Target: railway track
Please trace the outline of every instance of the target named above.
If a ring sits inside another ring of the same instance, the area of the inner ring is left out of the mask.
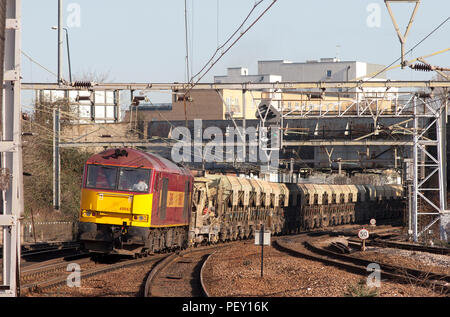
[[[362,275],[367,277],[372,272],[367,269],[372,262],[345,254],[329,250],[319,246],[317,243],[321,238],[312,238],[306,234],[294,237],[286,237],[274,240],[273,246],[280,251],[285,252],[293,256],[305,258],[310,260],[317,261],[343,269],[350,272]],[[398,282],[407,283],[413,283],[419,285],[424,285],[433,288],[435,291],[446,294],[450,293],[450,275],[432,273],[393,265],[383,264],[378,264],[380,267],[381,278],[386,279],[390,279]]]
[[[450,248],[440,247],[436,247],[426,246],[415,244],[410,243],[385,240],[376,239],[372,239],[366,242],[367,245],[378,246],[386,248],[386,247],[391,248],[395,248],[413,251],[426,252],[430,253],[446,255],[450,255]],[[354,242],[355,240],[349,240]]]
[[[88,256],[88,254],[84,253],[79,250],[79,244],[75,242],[66,242],[62,243],[57,243],[49,244],[45,243],[41,244],[23,246],[22,249],[21,260],[20,265],[21,283],[36,279],[39,276],[47,273],[61,271],[67,267],[67,264],[73,261],[82,259]],[[0,263],[0,270],[2,267],[2,263]]]
[[[39,243],[27,245],[22,245],[21,252],[21,257],[25,260],[29,259],[36,260],[33,258],[40,256],[46,256],[50,257],[55,254],[57,255],[61,253],[67,252],[68,253],[76,251],[80,249],[80,243],[73,241],[68,242],[46,243]],[[2,248],[0,245],[0,258],[2,258]]]
[[[203,279],[203,269],[210,256],[216,252],[233,244],[217,245],[186,250],[181,252],[175,253],[168,256],[154,267],[149,274],[146,281],[144,295],[146,297],[210,297]],[[232,242],[234,244],[240,242]]]
[[[34,283],[39,283],[39,280],[53,276],[58,275],[62,275],[66,274],[69,263],[74,263],[75,260],[77,265],[85,265],[91,262],[91,259],[89,258],[89,254],[85,253],[83,254],[78,254],[54,259],[25,266],[21,270],[21,285],[28,285]]]
[[[48,266],[44,265],[25,271],[25,275],[36,279],[35,281],[26,283],[21,285],[21,295],[26,295],[32,293],[39,292],[66,285],[67,283],[68,275],[72,272],[68,272],[64,269],[67,268],[67,262],[64,264],[60,263]],[[75,262],[82,268],[80,272],[80,279],[84,279],[93,276],[136,265],[158,261],[166,257],[166,254],[158,254],[156,255],[134,259],[121,259],[115,263],[102,263],[96,262],[90,259],[85,259]]]

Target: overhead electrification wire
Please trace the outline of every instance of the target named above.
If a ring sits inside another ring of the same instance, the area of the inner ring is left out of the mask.
[[[405,55],[411,52],[422,43],[427,39],[435,32],[445,24],[450,18],[450,15],[427,35],[416,44],[410,49],[405,53]],[[387,66],[376,74],[372,76],[369,80],[373,79],[374,78],[383,72],[387,69],[392,66],[400,60],[401,60],[401,57],[399,57],[389,65]]]
[[[187,119],[187,108],[186,101],[187,95],[192,89],[209,71],[239,40],[257,23],[260,19],[278,0],[273,0],[272,2],[257,18],[243,31],[241,30],[254,11],[264,0],[258,0],[254,5],[247,16],[244,20],[236,30],[228,39],[224,44],[217,48],[213,55],[208,61],[201,69],[198,73],[191,77],[189,81],[189,85],[185,92],[183,97],[184,105],[185,121],[186,127],[188,126]],[[220,56],[215,60],[214,59],[218,52],[226,46],[233,38],[239,31],[241,31],[240,35],[235,39],[233,43],[227,47],[225,51],[221,52]],[[198,77],[196,81],[194,82],[194,77]],[[211,62],[211,64],[208,68],[208,66]]]
[[[219,0],[217,0],[216,5],[216,34],[217,44],[217,48],[219,48],[219,29],[220,13]]]
[[[188,81],[190,77],[189,64],[189,53],[188,34],[188,25],[187,6],[187,0],[185,0],[184,3],[184,12],[185,30],[185,38],[186,54],[186,58],[185,56],[186,62],[186,78]]]
[[[196,80],[197,84],[206,74],[226,53],[252,26],[273,6],[278,0],[273,0],[271,4],[267,7],[245,31],[242,31],[239,37],[223,52],[219,56],[216,61],[213,61],[216,56],[235,36],[242,29],[245,24],[249,19],[255,10],[264,0],[259,0],[261,1],[256,2],[246,17],[236,30],[233,33],[222,45],[218,46],[216,50],[210,58],[200,70],[199,72],[192,76],[190,82],[193,82],[196,77],[201,76]],[[204,74],[200,76],[201,73],[209,66],[207,65],[211,66],[206,70]],[[210,65],[212,61],[212,64]]]
[[[21,49],[21,53],[26,57],[33,63],[34,63],[40,67],[56,77],[58,77],[57,74],[47,68],[35,60],[30,56],[23,51]]]
[[[450,16],[449,16],[436,27],[427,35],[423,38],[410,49],[406,52],[405,51],[405,55],[410,53],[411,52],[427,39],[435,32],[445,24],[450,18]],[[390,64],[374,75],[372,76],[367,80],[363,80],[363,82],[365,81],[369,81],[376,77],[380,74],[389,69],[400,60],[401,60],[401,57],[399,57]],[[357,88],[359,84],[356,84],[353,88]],[[351,88],[347,88],[346,92],[348,92]]]
[[[186,96],[193,88],[229,50],[250,30],[266,13],[278,0],[273,0],[271,4],[243,31],[241,31],[240,35],[219,55],[215,61],[214,58],[216,56],[220,49],[224,48],[233,38],[236,33],[242,30],[244,24],[250,17],[253,12],[264,0],[259,0],[261,1],[256,2],[245,19],[232,35],[228,39],[224,44],[219,47],[210,59],[198,73],[193,76],[190,81],[190,85],[184,94],[185,116],[186,126],[187,124]],[[198,76],[197,80],[196,80],[194,84],[194,78]],[[211,63],[211,64],[207,69],[206,67]]]
[[[190,41],[191,45],[190,46],[190,66],[191,72],[194,66],[193,60],[194,62],[194,6],[195,2],[196,1],[192,0],[191,5],[191,19],[190,17],[191,22],[191,26]],[[189,80],[189,77],[188,78]]]

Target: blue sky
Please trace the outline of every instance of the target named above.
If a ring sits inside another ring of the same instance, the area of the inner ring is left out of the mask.
[[[224,75],[227,67],[243,66],[248,67],[251,74],[257,72],[257,60],[272,59],[285,59],[298,62],[325,57],[334,57],[339,44],[339,57],[343,60],[355,60],[388,65],[400,56],[400,44],[383,0],[279,0],[266,14],[215,66],[204,78],[202,82],[211,82],[214,75]],[[85,72],[109,73],[108,81],[121,82],[184,82],[185,75],[184,0],[132,0],[128,1],[108,0],[63,0],[64,26],[73,23],[73,4],[80,9],[79,26],[68,27],[73,75],[80,75]],[[188,0],[191,66],[193,72],[198,71],[222,42],[235,30],[255,4],[255,0]],[[57,71],[57,32],[50,27],[57,24],[57,0],[22,0],[22,50],[53,72]],[[422,0],[406,45],[407,51],[450,15],[450,0]],[[450,20],[406,57],[410,59],[450,47]],[[54,82],[56,78],[23,57],[22,70],[23,82]],[[398,69],[387,74],[392,79],[415,80],[430,79],[432,74]],[[403,31],[413,8],[413,4],[397,4],[392,7]],[[380,7],[380,27],[368,27],[367,20],[369,14],[367,8],[371,3]],[[428,59],[431,64],[450,68],[450,51]],[[265,0],[254,13],[254,19],[272,0]],[[67,79],[67,56],[64,50],[64,71]]]

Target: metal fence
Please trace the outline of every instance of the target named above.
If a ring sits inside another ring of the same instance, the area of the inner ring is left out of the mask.
[[[76,236],[76,226],[74,222],[35,222],[34,224],[31,222],[23,222],[22,225],[22,230],[21,230],[23,239],[22,241],[26,243],[29,242],[33,243],[36,242],[67,241],[73,241]]]
[[[21,224],[21,236],[22,244],[34,243],[39,242],[59,242],[72,241],[76,240],[77,224],[76,222],[66,222],[62,221],[50,222],[37,222],[33,223],[29,221],[22,221]],[[2,243],[3,236],[1,227],[0,230],[0,243]]]

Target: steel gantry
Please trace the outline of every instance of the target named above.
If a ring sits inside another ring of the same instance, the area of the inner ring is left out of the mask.
[[[374,131],[364,136],[349,140],[319,140],[297,141],[283,141],[283,133],[279,133],[281,138],[281,147],[297,145],[336,146],[343,145],[347,146],[368,145],[408,146],[412,147],[412,189],[411,196],[412,206],[410,230],[413,240],[417,242],[419,237],[434,224],[439,221],[440,240],[449,241],[450,237],[450,211],[447,207],[446,158],[446,127],[447,109],[449,100],[448,87],[440,93],[433,93],[435,88],[431,86],[429,91],[392,92],[388,89],[384,92],[369,93],[364,91],[352,92],[355,96],[349,101],[340,101],[339,98],[314,104],[302,104],[296,109],[285,109],[282,100],[275,100],[274,108],[278,111],[280,117],[279,121],[283,130],[290,130],[283,126],[283,120],[289,119],[352,118],[373,118]],[[390,131],[397,130],[411,136],[413,140],[370,140],[369,138],[382,132],[378,122],[381,118],[397,118],[402,121],[384,128]],[[423,217],[422,225],[419,231],[419,217]],[[412,121],[412,127],[408,129],[407,124]],[[437,181],[433,182],[432,176],[437,176]],[[398,154],[395,154],[395,162]]]
[[[435,223],[440,220],[440,234],[441,240],[448,241],[450,237],[450,212],[447,208],[447,186],[445,176],[446,163],[447,159],[446,154],[445,137],[446,111],[448,100],[448,94],[444,100],[440,100],[438,104],[432,99],[429,103],[415,96],[414,101],[413,156],[413,167],[412,206],[413,210],[412,225],[412,230],[414,241]],[[428,216],[432,218],[419,230],[419,216]],[[421,126],[420,121],[427,113],[429,120]],[[438,186],[430,180],[433,175],[437,175],[438,179]],[[433,201],[432,197],[436,198],[437,195],[437,200]],[[435,135],[431,130],[435,128]],[[425,158],[420,161],[420,157]],[[432,194],[427,196],[427,192]]]
[[[21,62],[20,58],[21,44],[21,0],[7,0],[2,2],[2,11],[5,15],[6,20],[5,27],[5,44],[3,96],[3,106],[1,110],[2,134],[0,143],[2,178],[2,200],[0,218],[0,226],[3,232],[3,262],[2,283],[0,287],[0,296],[17,296],[19,287],[20,259],[20,218],[23,212],[22,154],[21,145],[21,115],[20,92],[21,88],[20,69]]]

